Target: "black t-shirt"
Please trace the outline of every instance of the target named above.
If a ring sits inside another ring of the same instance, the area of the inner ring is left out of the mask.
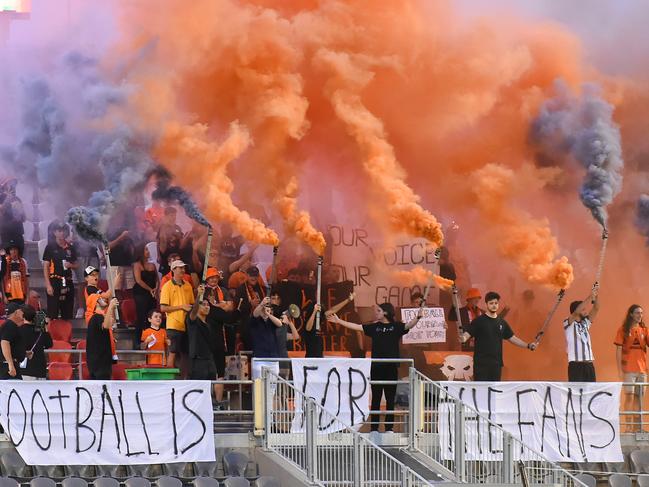
[[[197,317],[192,321],[188,313],[186,321],[189,345],[189,359],[211,359],[213,355],[213,346],[214,336],[209,324],[202,321]]]
[[[88,324],[87,333],[87,342],[86,346],[87,362],[88,366],[91,371],[97,371],[106,369],[112,366],[112,355],[110,339],[110,334],[108,329],[103,328],[104,316],[96,313],[91,318]]]
[[[0,329],[0,340],[8,341],[10,344],[12,356],[15,362],[21,362],[25,356],[25,350],[24,343],[17,324],[11,320],[6,320]],[[1,361],[5,361],[4,356]]]
[[[305,358],[322,358],[324,350],[322,337],[316,330],[314,325],[311,331],[306,331],[306,324],[301,330],[300,334],[306,350]]]
[[[44,350],[52,347],[53,343],[51,335],[47,332],[40,333],[33,324],[24,324],[19,329],[23,342],[26,351],[33,349],[34,356],[27,361],[27,367],[21,370],[21,374],[24,375],[42,378],[46,378],[46,367],[47,363]]]
[[[465,331],[475,338],[474,364],[497,365],[503,365],[502,352],[502,340],[511,338],[514,334],[508,323],[503,318],[492,318],[485,314],[475,319],[467,326],[465,326]]]
[[[64,277],[67,279],[72,279],[72,269],[63,269],[63,259],[74,264],[77,260],[77,254],[75,246],[72,244],[68,244],[64,247],[59,246],[55,241],[46,245],[43,255],[43,262],[49,262],[50,266],[49,272],[51,277],[54,276]]]
[[[399,348],[401,337],[406,334],[405,325],[400,322],[393,322],[385,323],[377,322],[372,324],[363,325],[363,331],[365,335],[372,338],[372,358],[400,358]]]
[[[251,317],[249,324],[249,330],[251,338],[253,351],[253,356],[259,358],[280,358],[275,329],[276,327],[270,319],[265,320],[260,317]]]

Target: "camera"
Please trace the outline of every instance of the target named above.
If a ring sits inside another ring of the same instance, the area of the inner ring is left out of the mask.
[[[40,311],[36,311],[34,318],[32,322],[34,326],[37,330],[41,332],[45,332],[46,331],[47,321],[47,316],[45,312],[46,311],[38,310]]]

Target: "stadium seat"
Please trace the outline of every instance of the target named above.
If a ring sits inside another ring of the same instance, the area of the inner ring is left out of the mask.
[[[595,477],[589,474],[585,474],[583,473],[575,476],[578,480],[585,484],[588,487],[596,487],[597,482]]]
[[[48,366],[48,376],[49,380],[70,380],[73,378],[74,370],[70,363],[62,362],[50,362]]]
[[[630,457],[632,469],[634,473],[649,473],[649,450],[635,450],[630,453]]]
[[[637,479],[637,483],[638,487],[649,487],[649,475],[639,475]]]
[[[260,476],[255,482],[255,487],[281,487],[279,480],[278,481],[275,477],[269,476]]]
[[[226,475],[237,477],[243,477],[245,474],[246,467],[248,463],[248,457],[243,453],[234,451],[230,451],[224,455],[223,460],[224,469]]]
[[[137,320],[137,315],[136,311],[135,302],[133,298],[127,298],[120,302],[120,309],[121,313],[120,318],[122,323],[134,326]]]
[[[20,484],[15,480],[11,478],[7,477],[0,477],[0,487],[20,487]]]
[[[202,477],[197,477],[192,481],[192,485],[195,487],[219,487],[219,481],[212,477],[208,477],[200,476]]]
[[[166,476],[162,476],[156,480],[156,485],[159,487],[182,487],[182,482],[178,479],[174,477]]]
[[[199,474],[194,474],[192,468],[193,464],[191,463],[175,462],[177,463],[169,463],[165,465],[165,471],[167,475],[180,478],[189,478]]]
[[[145,464],[143,465],[132,465],[128,466],[129,475],[133,477],[138,477],[155,478],[159,477],[164,476],[163,465],[159,464]]]
[[[250,481],[243,477],[229,477],[225,479],[224,483],[224,487],[250,487]]]
[[[124,483],[125,487],[151,487],[151,482],[147,479],[143,477],[139,476],[135,476],[137,477],[131,477],[127,479],[126,479]]]
[[[119,481],[114,478],[110,477],[99,477],[93,481],[93,486],[96,487],[119,487]]]
[[[612,487],[632,487],[632,481],[626,474],[616,473],[609,476],[608,481],[608,485]]]
[[[73,483],[72,487],[77,487],[75,478],[79,478],[82,480],[91,478],[95,478],[98,476],[96,472],[96,466],[92,465],[67,465],[66,467],[67,473],[70,477],[70,483]]]
[[[35,476],[53,478],[61,478],[66,476],[66,470],[64,466],[58,466],[54,465],[50,466],[40,465],[35,465],[31,468],[33,468]]]
[[[63,487],[88,487],[88,485],[87,481],[81,478],[77,477],[67,477],[62,480],[61,485]]]
[[[109,477],[117,482],[118,481],[114,479],[120,479],[128,477],[125,467],[120,465],[96,465],[97,474],[99,478],[94,482],[96,487],[118,487],[111,484],[101,485],[97,485],[97,481],[103,478]]]
[[[53,340],[58,341],[70,342],[72,335],[72,325],[69,321],[60,319],[54,319],[49,322],[48,330]]]
[[[53,480],[49,478],[43,477],[34,477],[29,483],[30,487],[56,487],[56,482]]]
[[[218,466],[217,462],[196,462],[194,465],[194,476],[217,477]]]
[[[124,363],[119,362],[112,365],[112,380],[127,380],[126,369],[132,368],[132,367]]]
[[[15,450],[5,450],[0,457],[0,462],[3,475],[15,477],[31,477],[31,469],[25,463],[21,456]]]
[[[72,354],[62,352],[64,353],[52,353],[48,354],[48,360],[51,362],[63,362],[70,363]],[[52,349],[59,350],[72,350],[72,346],[69,342],[57,340],[53,340],[53,344]]]

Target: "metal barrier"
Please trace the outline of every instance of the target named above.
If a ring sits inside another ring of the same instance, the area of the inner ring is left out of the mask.
[[[526,473],[531,484],[551,484],[565,486],[586,486],[561,466],[549,461],[471,407],[463,403],[459,398],[453,397],[438,384],[411,367],[409,376],[411,388],[411,406],[409,438],[409,449],[419,453],[445,471],[448,476],[462,482],[487,483],[522,483],[522,472]],[[489,439],[493,447],[488,451],[484,451],[481,446],[481,437]],[[474,421],[476,434],[467,434],[467,421]],[[480,459],[474,459],[468,452],[480,452]],[[446,423],[442,426],[441,421],[442,417]],[[519,469],[521,462],[523,468]]]
[[[394,432],[406,434],[409,422],[409,409],[404,406],[404,408],[391,410],[385,409],[369,411],[368,421],[365,422],[366,425],[381,424],[381,417],[390,414],[394,416]],[[392,359],[370,358],[372,363],[396,363],[407,366],[409,369],[414,366],[414,360],[408,358]],[[262,362],[277,362],[281,364],[287,364],[284,368],[290,368],[291,358],[252,358],[251,363],[251,370],[255,370],[255,363]],[[402,380],[390,381],[369,380],[370,385],[398,385],[408,386],[409,382],[406,376]],[[378,417],[378,422],[372,421],[372,417]],[[324,358],[336,358],[335,356],[327,357],[326,354]],[[254,380],[253,374],[250,375]],[[290,379],[288,382],[293,383]]]
[[[382,486],[419,487],[434,485],[403,464],[356,431],[341,422],[311,398],[304,395],[286,380],[275,374],[265,366],[262,370],[262,381],[255,384],[255,402],[263,413],[263,420],[256,425],[263,434],[263,447],[275,453],[305,473],[309,483],[322,486]]]

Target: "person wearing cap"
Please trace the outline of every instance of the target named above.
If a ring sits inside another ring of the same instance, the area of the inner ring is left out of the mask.
[[[114,298],[108,301],[100,297],[96,304],[96,311],[91,318],[87,326],[86,348],[87,364],[90,377],[91,380],[110,380],[112,376],[113,353],[112,348],[113,342],[111,333],[115,320],[115,315],[114,310],[118,303],[118,299]]]
[[[486,312],[478,306],[482,296],[478,288],[471,288],[467,290],[466,297],[466,305],[460,308],[460,315],[462,326],[465,327],[475,319]],[[474,349],[474,339],[471,337],[470,339],[463,343],[461,345],[462,350],[469,351]],[[452,306],[448,315],[448,322],[457,323],[457,312],[454,306]],[[455,326],[450,329],[457,329],[457,327]]]
[[[86,283],[84,290],[84,296],[86,307],[85,316],[86,325],[88,325],[93,315],[98,314],[103,314],[106,310],[107,306],[96,306],[100,299],[107,303],[111,299],[112,295],[111,290],[101,291],[98,286],[99,276],[99,270],[92,266],[87,266],[84,270],[84,276]],[[117,361],[116,346],[116,341],[113,335],[112,327],[109,331],[111,348],[111,353],[113,360]],[[115,286],[119,287],[122,277],[119,272],[114,279]]]
[[[43,272],[47,294],[47,313],[50,320],[59,318],[69,320],[73,318],[74,304],[74,290],[72,270],[78,268],[76,247],[65,240],[70,234],[69,226],[59,220],[54,220],[47,229],[52,231],[52,235],[48,235],[48,242],[43,254]]]
[[[192,286],[184,280],[185,270],[185,262],[176,259],[171,265],[172,279],[162,286],[160,296],[160,310],[166,314],[166,323],[167,335],[171,342],[168,361],[168,367],[176,367],[176,357],[178,356],[182,379],[187,377],[187,365],[184,359],[188,351],[188,346],[186,330],[186,317],[195,301]]]
[[[159,289],[172,279],[172,274],[171,269],[169,272],[163,275],[160,281]],[[170,269],[172,263],[177,260],[182,260],[178,253],[171,253],[168,258],[168,264]],[[183,275],[183,279],[195,288],[196,286],[192,277],[189,273],[185,272]]]
[[[23,305],[16,302],[8,303],[7,310],[7,316],[8,318],[0,328],[0,348],[2,352],[2,362],[0,365],[0,380],[22,379],[19,364],[25,357],[25,347],[19,328],[23,323],[24,319],[23,310]]]
[[[7,245],[5,252],[0,264],[0,278],[2,282],[2,289],[4,302],[8,303],[13,301],[17,302],[24,303],[29,295],[29,277],[27,261],[20,256],[20,248],[16,242],[10,241]]]

